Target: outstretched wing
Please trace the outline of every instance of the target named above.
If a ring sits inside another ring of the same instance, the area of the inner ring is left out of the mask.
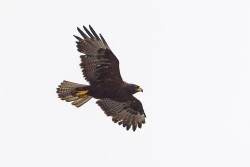
[[[133,96],[131,96],[124,99],[116,99],[106,98],[98,100],[97,103],[100,106],[107,116],[111,116],[113,121],[114,122],[119,124],[120,125],[122,124],[128,131],[132,125],[134,132],[138,126],[140,129],[145,122],[145,118],[146,116],[144,112],[143,107],[140,101]]]
[[[112,52],[109,47],[102,35],[100,33],[100,37],[99,37],[91,26],[89,26],[90,32],[84,25],[83,28],[85,30],[86,34],[80,29],[78,27],[77,29],[82,36],[83,38],[74,35],[74,36],[78,41],[76,42],[77,44],[78,51],[85,54],[81,56],[81,63],[80,65],[82,69],[83,74],[86,80],[90,82],[90,84],[103,83],[121,83],[123,82],[120,74],[119,65],[119,61],[116,57]]]

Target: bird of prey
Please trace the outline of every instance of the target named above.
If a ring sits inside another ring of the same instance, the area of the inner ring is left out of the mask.
[[[101,34],[97,35],[93,28],[89,24],[89,30],[83,25],[84,33],[80,28],[76,28],[82,37],[74,36],[77,40],[77,48],[79,52],[85,54],[80,56],[81,60],[80,66],[83,74],[85,78],[89,83],[89,85],[74,83],[75,82],[63,81],[57,89],[57,93],[59,98],[68,102],[77,107],[80,107],[92,98],[97,99],[97,103],[105,113],[107,116],[111,116],[113,121],[124,127],[128,130],[132,127],[133,131],[135,131],[137,127],[141,128],[145,121],[146,116],[143,109],[142,103],[136,98],[132,95],[138,92],[143,92],[143,89],[138,86],[138,85],[126,83],[122,78],[120,72],[119,65],[119,61],[113,53],[105,40]]]

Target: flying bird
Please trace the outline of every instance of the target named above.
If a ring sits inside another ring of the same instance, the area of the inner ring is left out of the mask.
[[[59,98],[68,102],[77,107],[80,107],[92,98],[97,99],[97,103],[105,113],[107,116],[111,116],[113,121],[124,127],[128,130],[132,127],[133,131],[135,131],[137,127],[141,128],[145,121],[146,116],[143,109],[142,103],[136,98],[132,95],[138,92],[143,92],[143,89],[138,86],[134,84],[130,84],[124,81],[121,76],[119,66],[119,61],[110,48],[105,40],[101,34],[97,35],[93,28],[89,24],[89,30],[83,25],[84,33],[80,28],[76,28],[82,37],[74,36],[77,40],[77,48],[79,52],[85,54],[80,56],[81,61],[80,66],[85,79],[89,82],[89,85],[74,83],[75,82],[63,81],[57,89],[57,93]]]

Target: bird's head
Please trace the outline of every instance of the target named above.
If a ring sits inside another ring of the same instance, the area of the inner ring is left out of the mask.
[[[143,92],[143,90],[144,89],[140,88],[140,86],[133,84],[129,84],[130,90],[132,94],[134,94],[138,92]]]

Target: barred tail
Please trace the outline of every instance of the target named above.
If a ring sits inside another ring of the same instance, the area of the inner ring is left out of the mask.
[[[63,81],[59,86],[57,89],[58,96],[59,98],[68,102],[73,102],[70,104],[77,106],[75,107],[80,107],[92,98],[91,96],[87,95],[88,92],[87,87],[85,90],[84,88],[88,86],[87,85],[79,84],[67,81]]]

